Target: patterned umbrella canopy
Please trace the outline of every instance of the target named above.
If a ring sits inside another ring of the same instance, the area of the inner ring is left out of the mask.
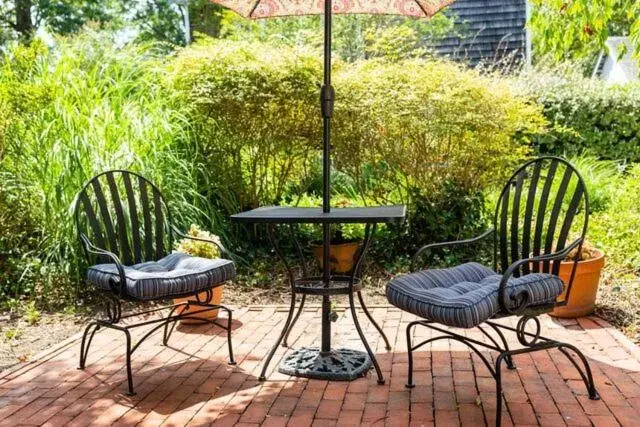
[[[430,17],[455,0],[333,0],[332,9],[333,14],[383,14],[402,15],[416,17]],[[324,14],[325,0],[210,0],[235,11],[246,18],[254,19],[283,16]]]

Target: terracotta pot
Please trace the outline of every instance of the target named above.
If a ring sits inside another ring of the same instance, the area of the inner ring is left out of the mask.
[[[354,264],[354,259],[361,245],[361,241],[353,241],[355,242],[350,242],[335,244],[330,244],[330,272],[345,274],[351,272]],[[312,251],[319,264],[321,269],[323,265],[323,244],[311,244]]]
[[[212,294],[211,304],[220,305],[223,293],[223,285],[212,289],[213,296]],[[198,317],[213,320],[217,318],[219,309],[216,309],[201,313],[197,315]],[[202,310],[204,307],[194,306],[190,306],[189,309],[183,307],[177,310],[179,314]],[[195,300],[195,297],[191,297],[174,299],[174,304],[182,303],[191,300]],[[193,319],[184,319],[179,322],[185,324],[201,324],[203,323]],[[198,296],[200,301],[206,301],[206,292],[202,292]]]
[[[578,262],[569,300],[565,306],[556,307],[550,314],[555,317],[570,318],[580,317],[590,314],[593,310],[601,274],[605,260],[604,253],[600,251],[596,251],[598,255],[594,258]],[[563,261],[560,267],[559,276],[566,284],[569,281],[574,262],[570,261]],[[560,296],[557,300],[565,300],[566,289]]]

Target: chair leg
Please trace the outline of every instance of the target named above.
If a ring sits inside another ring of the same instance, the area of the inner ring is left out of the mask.
[[[407,351],[408,359],[408,378],[406,386],[408,388],[414,388],[415,384],[413,382],[413,350],[411,338],[411,329],[420,322],[411,322],[407,325],[406,330]]]
[[[600,400],[600,396],[596,389],[590,365],[588,361],[581,351],[572,345],[564,343],[558,343],[560,344],[557,348],[569,359],[576,368],[580,374],[587,389],[590,400]],[[567,348],[571,350],[576,354],[577,354],[584,367],[584,371],[567,350]]]
[[[228,365],[235,365],[237,364],[234,358],[232,342],[232,325],[233,319],[232,310],[223,306],[219,306],[222,310],[226,311],[228,320],[226,329],[227,331],[227,340],[228,344],[229,360]]]
[[[392,349],[388,339],[386,335],[382,329],[374,319],[368,310],[366,306],[361,292],[358,290],[358,298],[361,306],[365,314],[369,320],[374,326],[378,331],[383,338],[385,342],[385,347],[388,352]]]
[[[101,328],[97,322],[91,322],[86,328],[83,334],[81,345],[79,360],[79,369],[84,369],[86,365],[86,361],[91,343],[95,333]],[[89,337],[87,341],[87,337],[92,328],[94,328]]]
[[[163,345],[166,346],[168,345],[168,341],[172,333],[173,332],[178,321],[178,319],[177,319],[173,321],[169,320],[164,324],[163,339]],[[169,313],[168,318],[172,318],[171,317],[174,313],[180,306],[174,306]]]
[[[500,353],[495,363],[495,371],[494,375],[496,384],[496,423],[496,427],[500,427],[501,425],[502,407],[503,403],[502,388],[502,381],[501,368],[503,360],[507,360],[511,358],[510,352],[504,352]]]
[[[500,338],[503,345],[503,349],[508,352],[510,349],[507,340],[502,332],[498,327],[491,323],[489,325],[497,334]],[[511,370],[515,370],[516,366],[510,353],[505,356],[505,360],[507,369]],[[483,329],[479,327],[483,333],[491,338]]]
[[[126,339],[126,365],[127,373],[128,391],[127,395],[131,396],[136,395],[133,388],[133,384],[131,362],[132,349],[131,334],[127,329],[123,329]]]

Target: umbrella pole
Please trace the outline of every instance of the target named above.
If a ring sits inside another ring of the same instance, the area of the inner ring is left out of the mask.
[[[321,108],[323,119],[323,212],[330,213],[330,173],[331,161],[330,154],[331,148],[330,144],[331,118],[333,111],[335,93],[331,83],[331,57],[332,25],[332,0],[326,0],[324,14],[324,80],[321,92]],[[322,305],[322,329],[321,354],[328,355],[331,350],[331,304],[329,296],[324,295]],[[330,284],[330,258],[329,253],[331,235],[330,224],[326,222],[323,226],[323,281],[327,288]]]

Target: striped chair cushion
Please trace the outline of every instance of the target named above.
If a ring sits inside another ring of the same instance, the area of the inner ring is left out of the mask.
[[[386,292],[389,302],[395,306],[429,320],[450,326],[466,328],[474,327],[495,316],[500,314],[499,295],[499,286],[502,276],[477,263],[468,263],[453,268],[437,270],[426,270],[398,277],[391,281],[387,286]],[[550,304],[562,293],[565,284],[555,275],[539,273],[531,273],[518,278],[511,278],[508,282],[509,295],[514,295],[527,289],[531,295],[530,306]]]
[[[224,259],[208,259],[196,257],[177,252],[169,255],[156,262],[148,262],[124,267],[126,279],[126,290],[130,297],[140,300],[152,300],[189,295],[209,289],[235,277],[235,266],[232,261]],[[87,274],[87,281],[98,288],[111,291],[112,289],[111,283],[117,283],[120,278],[115,264],[100,264],[89,267]]]

